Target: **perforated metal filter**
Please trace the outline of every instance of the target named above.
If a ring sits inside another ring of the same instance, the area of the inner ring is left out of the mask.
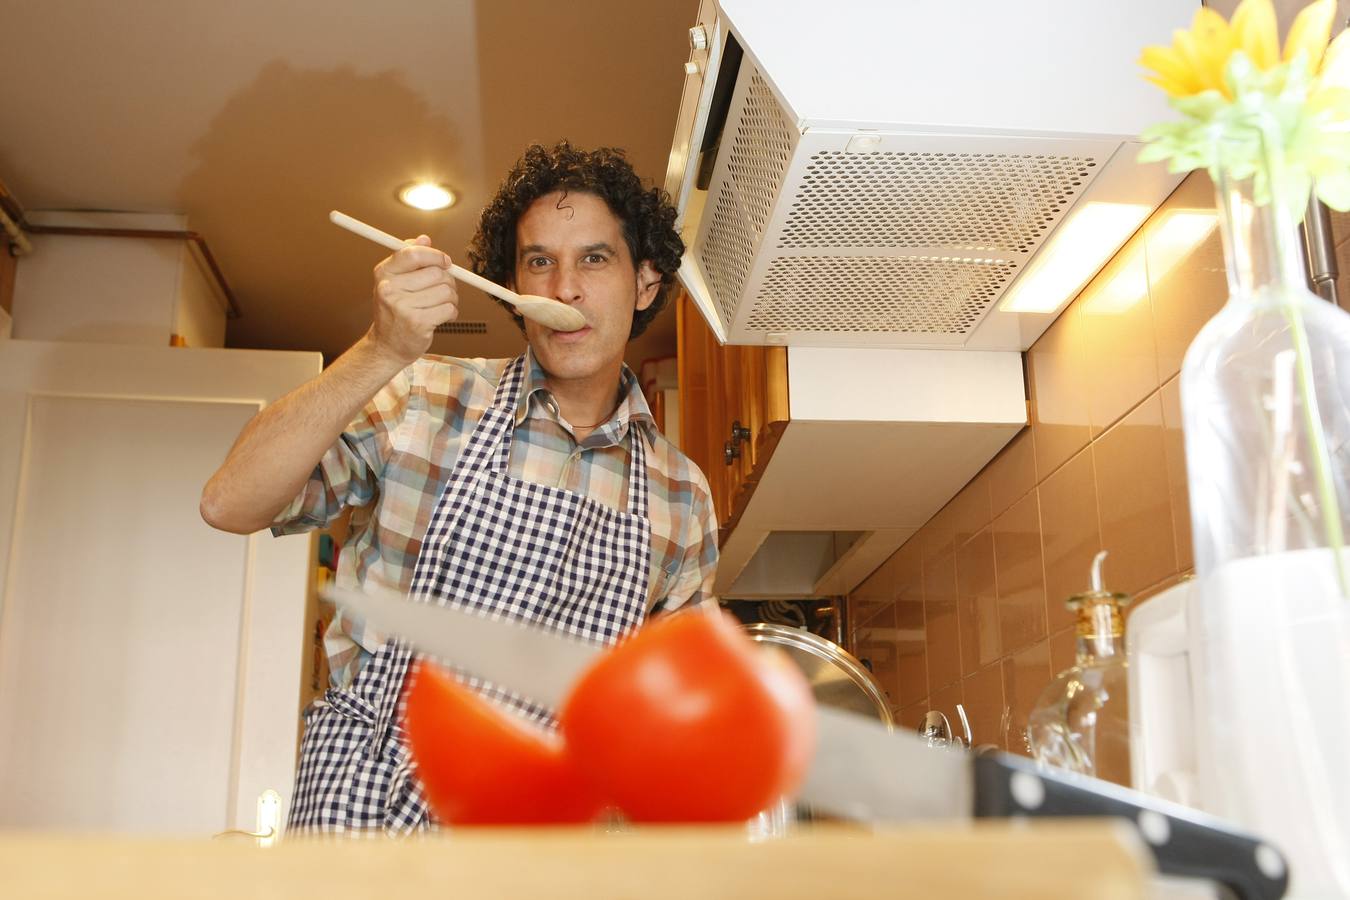
[[[837,245],[886,248],[942,246],[980,251],[1027,253],[1074,198],[1097,161],[1078,157],[990,153],[875,152],[862,154],[828,150],[811,156],[778,241],[780,247],[800,248]]]
[[[709,210],[708,239],[701,244],[701,260],[707,282],[719,301],[726,321],[731,319],[749,273],[754,252],[767,225],[792,156],[795,132],[759,71],[750,66],[748,82],[734,127],[724,132],[724,156],[717,164],[725,170]]]
[[[938,334],[965,334],[977,324],[989,304],[1000,295],[1016,269],[1016,263],[994,259],[927,257],[866,257],[808,256],[774,258],[744,327],[752,331],[781,333],[794,331],[827,332]]]
[[[828,343],[855,333],[873,345],[960,344],[974,331],[1047,236],[1088,187],[1119,143],[1109,141],[904,133],[807,127],[803,132],[747,54],[737,80],[693,253],[728,338],[735,342]]]

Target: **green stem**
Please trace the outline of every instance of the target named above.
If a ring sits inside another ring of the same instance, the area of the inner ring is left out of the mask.
[[[1350,599],[1350,579],[1343,553],[1344,540],[1339,503],[1331,473],[1330,455],[1318,410],[1311,361],[1311,350],[1296,296],[1280,290],[1279,301],[1290,328],[1295,354],[1297,378],[1304,424],[1308,438],[1326,541],[1332,553],[1338,584],[1343,598]],[[1296,222],[1288,221],[1292,216],[1286,201],[1282,172],[1284,156],[1278,125],[1266,114],[1259,118],[1266,174],[1268,201],[1276,218],[1275,241],[1283,243],[1293,233]],[[1286,263],[1291,257],[1287,247],[1276,247],[1279,284],[1283,286],[1302,284],[1303,272],[1289,272]]]
[[[1329,451],[1318,414],[1310,360],[1311,353],[1302,317],[1294,301],[1285,300],[1282,305],[1291,330],[1295,351],[1296,367],[1303,417],[1310,445],[1316,484],[1328,546],[1332,551],[1339,587],[1344,598],[1350,598],[1350,574],[1347,570],[1343,552],[1344,539],[1339,504],[1331,473]]]

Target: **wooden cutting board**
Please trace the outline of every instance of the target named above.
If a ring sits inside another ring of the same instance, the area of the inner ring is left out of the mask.
[[[806,829],[791,837],[751,843],[743,829],[649,828],[611,835],[588,829],[468,829],[412,840],[326,841],[287,840],[262,850],[246,839],[186,840],[0,833],[0,895],[27,900],[58,898],[257,900],[412,898],[547,898],[551,900],[770,898],[774,900],[876,900],[881,897],[1011,897],[1119,900],[1144,897],[1150,865],[1134,834],[1116,823],[1078,820],[1070,822],[895,828],[872,832],[835,826]]]

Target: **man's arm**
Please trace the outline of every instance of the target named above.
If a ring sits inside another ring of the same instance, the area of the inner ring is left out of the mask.
[[[697,607],[716,609],[719,604],[713,589],[719,555],[717,519],[709,488],[703,474],[691,464],[693,481],[689,516],[683,541],[684,549],[680,566],[669,586],[665,597],[659,599],[654,611],[666,612]]]
[[[204,488],[199,509],[204,520],[218,529],[246,535],[267,526],[300,491],[320,460],[350,422],[387,382],[428,350],[436,326],[457,317],[457,297],[447,255],[428,246],[430,239],[425,236],[381,262],[375,269],[374,321],[368,333],[320,375],[266,407],[247,424],[223,463]]]

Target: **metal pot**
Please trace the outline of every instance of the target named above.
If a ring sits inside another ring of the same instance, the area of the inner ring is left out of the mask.
[[[855,657],[836,644],[804,629],[764,623],[745,625],[745,630],[753,641],[776,646],[785,652],[804,672],[819,704],[853,712],[879,720],[890,728],[895,726],[889,704],[881,687],[864,665]]]
[[[756,642],[774,646],[786,653],[801,669],[806,676],[817,702],[821,705],[853,712],[878,719],[890,729],[894,729],[894,720],[883,690],[864,665],[840,646],[804,629],[765,623],[745,625],[746,633]],[[785,836],[792,831],[797,823],[821,819],[809,807],[784,799],[748,822],[748,835],[753,842]]]

